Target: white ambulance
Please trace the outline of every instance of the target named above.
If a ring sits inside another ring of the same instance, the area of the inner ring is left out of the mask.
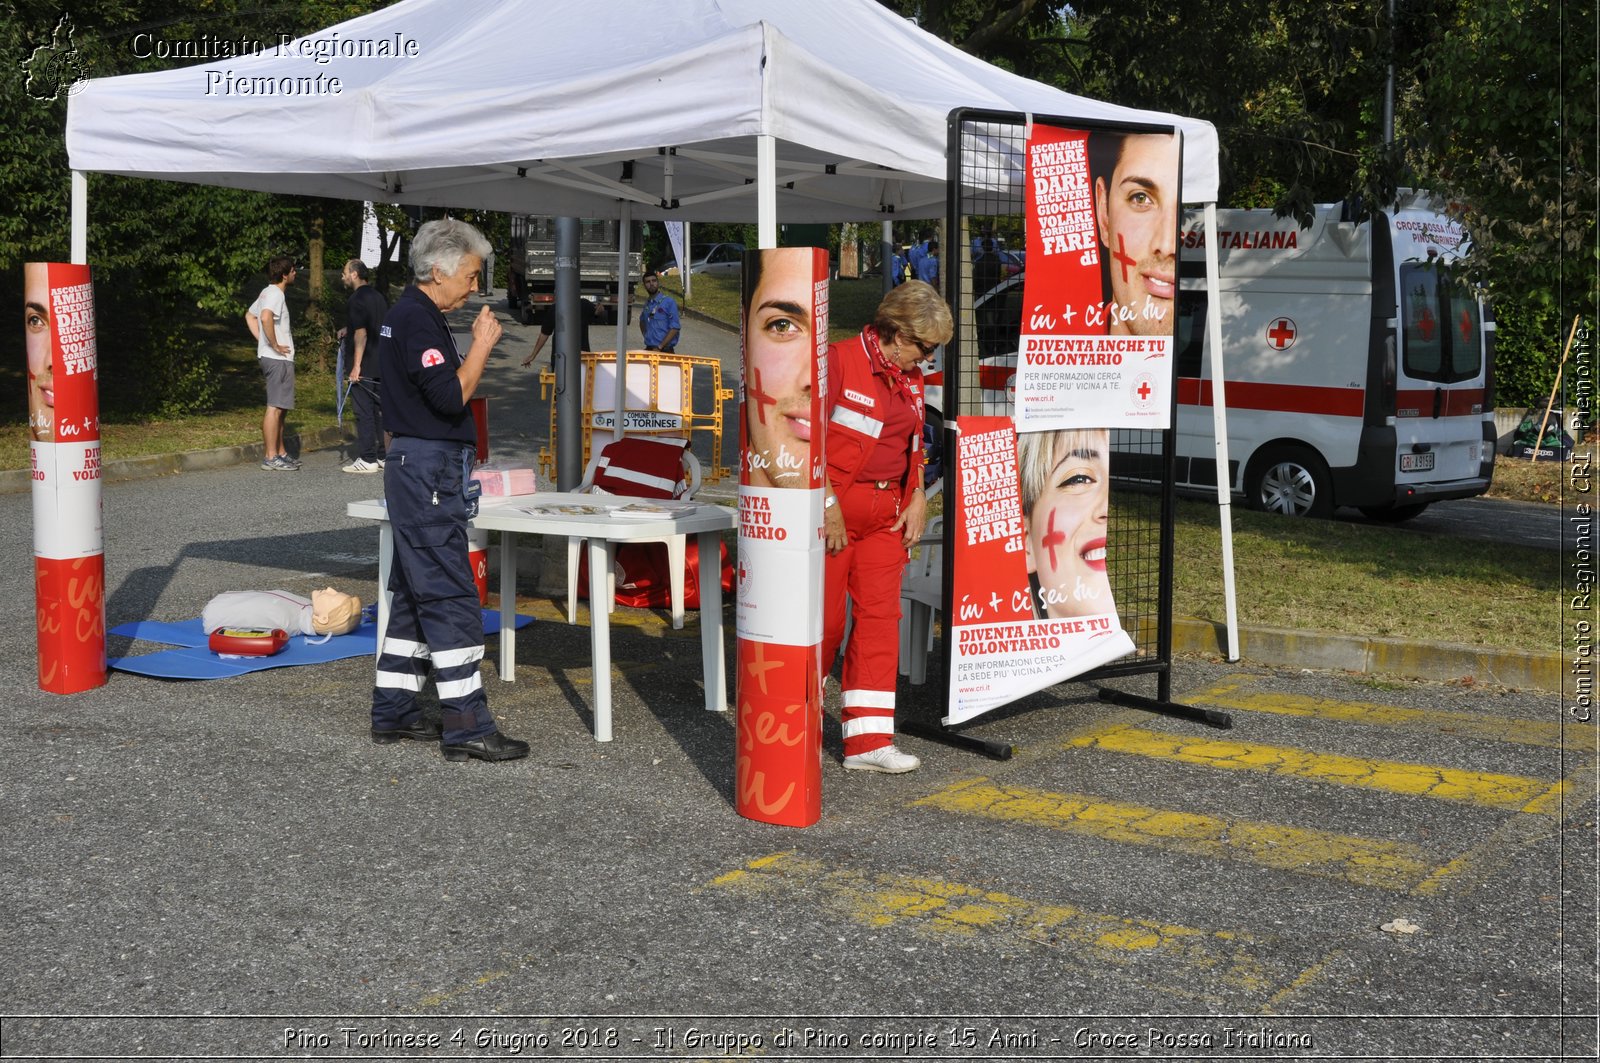
[[[1255,508],[1295,515],[1328,516],[1336,506],[1355,506],[1370,518],[1399,521],[1419,514],[1431,501],[1475,496],[1488,490],[1497,440],[1491,399],[1493,321],[1485,305],[1453,277],[1464,251],[1465,232],[1422,193],[1403,193],[1399,205],[1367,222],[1343,221],[1340,206],[1320,206],[1309,229],[1269,211],[1218,211],[1220,287],[1213,307],[1204,288],[1204,229],[1198,211],[1184,220],[1180,264],[1181,286],[1176,341],[1179,485],[1216,488],[1216,472],[1207,314],[1221,314],[1231,487]]]

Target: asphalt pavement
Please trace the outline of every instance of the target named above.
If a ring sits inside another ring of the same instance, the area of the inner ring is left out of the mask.
[[[37,690],[27,493],[0,495],[14,555],[0,592],[0,671],[12,693],[0,706],[10,741],[1,744],[0,1058],[988,1058],[1595,1058],[1596,731],[1555,694],[1180,657],[1171,675],[1175,700],[1232,713],[1229,732],[1114,705],[1071,683],[984,717],[967,732],[1015,749],[1003,762],[916,736],[899,740],[926,765],[901,778],[844,771],[831,683],[823,750],[823,819],[804,831],[752,823],[733,812],[734,717],[703,709],[697,619],[675,632],[655,613],[620,609],[613,620],[615,742],[592,740],[587,628],[564,622],[528,564],[517,607],[538,619],[520,639],[516,682],[499,682],[492,639],[484,678],[501,727],[535,745],[524,762],[454,764],[415,744],[376,747],[366,737],[372,666],[365,658],[209,682],[164,682],[113,672],[104,688],[66,697]],[[338,449],[308,451],[302,473],[267,473],[247,464],[106,485],[108,620],[189,618],[224,589],[375,589],[375,530],[343,515],[346,502],[378,494],[377,478],[341,474]],[[536,453],[544,424],[529,374],[497,378],[491,430],[506,452]],[[928,721],[936,688],[901,685],[900,717]],[[156,648],[113,638],[113,655]],[[1114,685],[1148,695],[1144,676]]]

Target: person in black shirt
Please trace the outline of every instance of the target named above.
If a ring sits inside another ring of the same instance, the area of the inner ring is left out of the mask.
[[[387,299],[369,283],[370,272],[364,262],[358,258],[346,262],[341,281],[353,291],[348,300],[347,326],[338,334],[348,345],[351,356],[348,378],[357,427],[357,458],[342,468],[347,473],[373,474],[382,470],[386,451],[386,441],[383,435],[377,352],[378,333],[388,309]]]
[[[413,238],[410,255],[413,278],[383,321],[378,346],[383,409],[392,437],[384,471],[385,501],[392,532],[391,607],[377,663],[371,715],[371,738],[381,745],[407,740],[438,741],[446,760],[504,761],[527,756],[530,746],[500,733],[488,708],[479,668],[485,647],[480,602],[469,563],[468,524],[478,505],[470,493],[470,474],[476,451],[476,432],[469,405],[502,329],[492,310],[485,304],[472,324],[472,342],[465,355],[458,351],[444,315],[463,306],[475,288],[489,243],[473,225],[449,219],[424,223]],[[437,723],[424,715],[416,699],[431,666],[443,715]]]

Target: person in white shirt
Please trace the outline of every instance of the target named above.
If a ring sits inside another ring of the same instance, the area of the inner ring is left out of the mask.
[[[297,271],[291,258],[278,255],[268,262],[269,283],[258,296],[245,315],[247,325],[258,340],[258,361],[266,383],[266,405],[262,425],[264,450],[261,468],[271,471],[298,471],[300,464],[289,456],[283,447],[283,428],[285,412],[294,408],[295,387],[293,335],[285,294],[287,286],[293,282]]]

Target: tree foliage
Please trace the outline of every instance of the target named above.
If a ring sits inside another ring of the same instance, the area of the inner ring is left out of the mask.
[[[188,324],[199,319],[239,319],[264,281],[267,257],[287,253],[303,265],[315,218],[323,217],[330,234],[350,234],[329,251],[345,256],[359,231],[359,205],[222,188],[89,174],[89,260],[96,269],[103,403],[113,412],[175,414],[207,407],[217,392],[208,351],[187,341]],[[0,10],[0,68],[20,73],[0,80],[0,104],[9,118],[11,152],[0,161],[0,199],[14,206],[0,217],[0,288],[8,292],[20,284],[20,263],[32,260],[67,261],[70,250],[70,181],[64,134],[70,84],[76,76],[100,77],[165,68],[187,61],[154,54],[154,41],[195,41],[204,36],[277,42],[280,32],[296,36],[382,5],[371,3],[303,3],[261,8],[229,0],[214,0],[174,15],[174,6],[146,0],[89,0],[76,4],[65,22],[57,5],[26,0]],[[63,77],[57,82],[34,76],[47,71]]]
[[[1058,87],[1114,102],[1207,119],[1218,129],[1221,152],[1221,204],[1238,207],[1270,207],[1306,220],[1313,204],[1349,199],[1362,213],[1384,208],[1401,185],[1441,192],[1473,237],[1473,279],[1488,286],[1501,321],[1498,362],[1501,402],[1522,405],[1548,392],[1563,336],[1574,314],[1596,314],[1596,78],[1596,0],[1395,0],[1393,21],[1387,0],[1193,0],[1183,5],[1132,5],[1115,0],[1077,0],[1069,8],[1011,0],[881,0],[971,53]],[[1385,142],[1385,89],[1393,63],[1394,138]]]

